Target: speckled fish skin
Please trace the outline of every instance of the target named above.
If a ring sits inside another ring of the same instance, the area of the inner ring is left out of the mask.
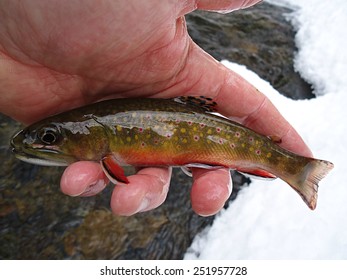
[[[99,161],[110,154],[117,165],[152,166],[197,166],[202,165],[226,167],[249,173],[267,177],[274,175],[284,180],[298,192],[310,208],[314,209],[316,205],[318,183],[333,167],[332,163],[326,161],[300,156],[282,148],[267,137],[259,134],[237,123],[210,113],[197,106],[171,99],[117,99],[104,101],[66,112],[46,119],[30,126],[14,136],[11,143],[14,151],[20,159],[36,163],[29,158],[34,158],[60,165],[82,160]]]

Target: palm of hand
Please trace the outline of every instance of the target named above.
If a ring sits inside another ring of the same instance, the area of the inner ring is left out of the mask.
[[[23,122],[32,122],[44,116],[104,98],[141,95],[148,96],[161,92],[172,95],[179,90],[171,89],[187,78],[182,72],[192,43],[186,31],[184,19],[173,14],[167,3],[157,5],[155,11],[138,2],[136,7],[127,6],[120,13],[116,4],[101,5],[94,1],[84,2],[84,8],[71,6],[69,14],[55,9],[53,14],[46,13],[45,2],[31,12],[40,13],[40,17],[28,16],[26,25],[13,25],[7,32],[11,34],[1,43],[3,60],[6,64],[4,68],[10,69],[6,76],[8,89],[8,104],[3,104],[2,112],[16,112],[13,117]],[[26,7],[26,11],[30,13],[30,7]],[[184,94],[184,89],[180,88],[180,93]],[[20,96],[12,92],[21,92]],[[77,12],[81,13],[76,17]]]

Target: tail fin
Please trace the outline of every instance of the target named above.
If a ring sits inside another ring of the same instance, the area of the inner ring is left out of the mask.
[[[303,169],[301,174],[297,177],[295,182],[289,182],[293,189],[297,191],[307,205],[312,210],[316,209],[317,199],[318,185],[319,181],[323,179],[334,166],[333,163],[323,160],[311,159],[306,165]]]

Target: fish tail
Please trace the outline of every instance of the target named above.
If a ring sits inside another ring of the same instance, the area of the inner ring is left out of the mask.
[[[296,190],[311,210],[313,210],[316,208],[317,200],[318,185],[319,181],[323,179],[334,166],[333,163],[323,160],[314,159],[310,159],[310,161],[305,165],[300,174],[296,176],[295,180],[288,180],[288,182],[294,190]]]

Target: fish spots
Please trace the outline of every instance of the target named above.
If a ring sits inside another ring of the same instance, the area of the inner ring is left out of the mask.
[[[272,155],[269,151],[266,155],[267,158],[270,158]]]
[[[241,133],[238,131],[236,132],[235,133],[235,137],[240,138],[241,137]]]
[[[192,121],[188,121],[187,123],[190,127],[193,123]]]
[[[207,132],[207,134],[212,134],[212,130],[210,129],[208,129]]]
[[[129,136],[127,136],[126,139],[127,142],[131,142],[131,137]]]
[[[254,152],[258,155],[261,155],[261,151],[258,149]]]
[[[199,124],[200,128],[203,128],[207,125],[205,123],[201,123]]]
[[[249,142],[252,143],[253,143],[254,139],[253,137],[249,137]]]
[[[182,133],[186,133],[186,128],[181,128],[180,131]]]
[[[219,144],[223,144],[227,142],[227,140],[223,138],[219,137],[215,135],[211,135],[207,136],[208,139],[209,140],[215,143]]]
[[[141,127],[139,127],[138,130],[140,133],[143,133],[144,129]]]
[[[194,138],[193,136],[194,141],[199,141],[200,137],[198,135],[194,135]]]
[[[230,148],[235,149],[236,147],[235,143],[230,143],[229,147],[230,145]]]
[[[119,133],[120,132],[122,131],[122,127],[118,125],[117,124],[116,129]]]
[[[216,132],[219,133],[221,132],[221,128],[220,127],[216,127]]]
[[[187,144],[188,142],[187,138],[183,138],[182,141],[182,143]]]

